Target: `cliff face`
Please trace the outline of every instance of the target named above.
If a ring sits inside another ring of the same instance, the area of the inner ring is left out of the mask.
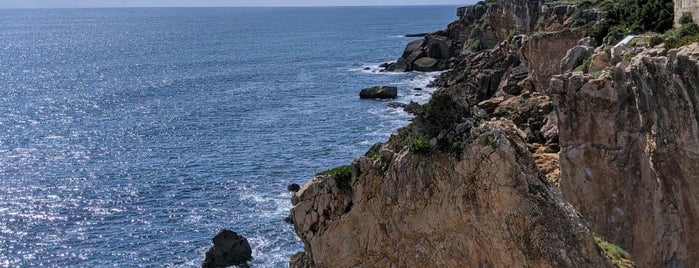
[[[292,267],[314,266],[321,267],[603,267],[611,265],[594,241],[582,220],[571,207],[562,200],[559,190],[538,171],[521,136],[513,125],[507,121],[496,121],[471,129],[468,122],[455,132],[465,138],[461,159],[449,153],[412,153],[406,148],[400,151],[390,150],[391,144],[384,145],[376,159],[361,157],[353,163],[353,176],[345,186],[334,177],[316,178],[299,192],[297,203],[292,211],[297,233],[305,243],[306,252],[292,261]]]
[[[699,227],[699,73],[699,45],[694,44],[677,50],[671,50],[667,56],[659,56],[660,50],[648,50],[638,55],[629,63],[622,63],[611,69],[610,74],[595,80],[576,72],[553,78],[550,86],[559,120],[560,140],[561,187],[567,201],[574,205],[591,225],[591,229],[632,252],[639,267],[692,267],[699,264],[699,241],[695,237]]]
[[[356,159],[351,167],[351,176],[317,176],[293,196],[292,216],[297,235],[304,241],[305,251],[293,257],[291,267],[581,267],[602,267],[611,265],[592,239],[592,231],[630,251],[639,267],[696,267],[699,263],[699,240],[693,239],[699,225],[699,43],[666,53],[662,49],[630,48],[636,57],[605,53],[586,37],[582,26],[603,16],[596,10],[532,1],[507,0],[488,4],[482,3],[459,10],[460,19],[441,31],[409,44],[397,66],[452,68],[432,83],[440,88],[428,103],[416,111],[414,122],[391,137],[387,143],[374,146],[366,156]],[[477,39],[485,50],[463,50],[470,41]]]

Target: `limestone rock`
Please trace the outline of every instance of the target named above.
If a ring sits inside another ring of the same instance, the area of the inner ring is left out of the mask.
[[[382,156],[376,159],[361,157],[353,162],[353,175],[349,183],[350,190],[343,191],[336,180],[330,178],[313,180],[300,191],[301,200],[292,210],[297,234],[304,242],[305,254],[294,257],[290,267],[308,267],[299,264],[304,263],[314,267],[598,267],[612,267],[611,263],[597,247],[584,222],[572,208],[564,202],[558,189],[538,171],[530,154],[514,125],[507,121],[493,121],[480,128],[474,128],[464,138],[461,154],[468,157],[459,158],[449,153],[415,154],[406,149],[400,151],[382,150]]]
[[[566,29],[555,32],[549,32],[531,36],[524,40],[520,52],[529,71],[531,81],[535,87],[535,91],[543,91],[547,89],[551,77],[561,73],[561,60],[567,53],[569,49],[577,45],[578,41],[582,38],[584,33],[582,29]]]
[[[578,66],[583,65],[584,61],[587,59],[591,60],[592,55],[594,51],[594,48],[589,46],[583,46],[579,45],[572,48],[566,52],[566,54],[561,61],[560,67],[561,69],[560,73],[564,73],[570,71],[572,71],[578,67]]]
[[[567,74],[553,78],[550,87],[559,121],[561,188],[567,201],[577,208],[590,224],[592,230],[631,253],[638,267],[696,267],[699,263],[699,242],[696,238],[699,222],[699,48],[696,43],[677,50],[670,50],[665,58],[650,50],[637,55],[631,62],[614,66],[609,75],[593,80],[581,74]]]
[[[359,94],[361,99],[389,99],[397,97],[397,87],[389,86],[378,86],[362,89]]]
[[[252,250],[246,238],[245,238],[230,230],[223,230],[212,239],[214,245],[206,252],[206,258],[202,265],[203,268],[226,267],[244,264],[252,259]]]

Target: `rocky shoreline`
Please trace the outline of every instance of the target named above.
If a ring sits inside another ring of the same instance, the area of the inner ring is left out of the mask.
[[[691,267],[699,265],[699,244],[692,236],[699,228],[699,47],[697,43],[675,49],[638,42],[614,50],[585,35],[605,14],[591,5],[541,1],[503,0],[484,2],[458,9],[459,19],[444,29],[408,44],[400,59],[386,68],[395,71],[448,70],[432,83],[439,88],[428,103],[414,109],[415,119],[385,142],[377,144],[351,164],[317,176],[292,194],[292,223],[306,250],[292,257],[290,267],[634,267]],[[616,257],[612,252],[613,243],[631,253]]]

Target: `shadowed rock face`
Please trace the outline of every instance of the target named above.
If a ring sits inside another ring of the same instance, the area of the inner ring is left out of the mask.
[[[406,150],[390,151],[390,145],[383,146],[379,157],[374,159],[362,157],[353,162],[353,174],[348,188],[332,177],[316,178],[302,188],[292,212],[296,231],[305,244],[305,253],[294,257],[291,267],[353,267],[359,265],[371,267],[607,267],[611,265],[595,244],[583,221],[570,206],[564,203],[557,188],[539,173],[526,146],[510,121],[494,121],[479,128],[458,130],[465,139],[461,160],[451,154],[434,151],[418,154]]]
[[[214,245],[206,252],[206,258],[202,265],[203,268],[207,268],[228,267],[236,265],[243,265],[252,259],[252,251],[247,239],[230,230],[223,230],[212,239]]]
[[[659,50],[650,50],[638,55],[630,63],[622,63],[613,68],[610,75],[594,80],[579,73],[554,77],[550,89],[559,119],[560,141],[561,188],[567,201],[577,208],[590,224],[593,230],[626,249],[634,256],[639,267],[694,267],[699,264],[699,241],[696,237],[699,226],[699,45],[694,44],[677,50],[671,50],[667,56],[659,56]]]

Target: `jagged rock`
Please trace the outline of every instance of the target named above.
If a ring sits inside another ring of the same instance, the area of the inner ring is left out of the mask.
[[[496,120],[462,135],[462,155],[469,156],[460,159],[449,153],[414,154],[407,149],[399,151],[382,150],[383,154],[378,160],[364,157],[354,160],[350,191],[341,191],[334,179],[315,179],[301,190],[301,201],[292,210],[295,220],[295,230],[304,242],[305,255],[295,256],[291,267],[339,267],[534,267],[612,267],[611,263],[597,247],[584,222],[570,206],[565,204],[557,188],[539,173],[529,152],[512,123]]]
[[[590,224],[592,230],[631,253],[638,267],[696,267],[699,263],[699,243],[696,238],[699,222],[699,78],[699,45],[695,43],[677,50],[670,50],[665,57],[651,49],[639,54],[630,62],[617,65],[610,70],[610,74],[595,80],[578,72],[553,77],[550,87],[559,121],[561,188],[567,200],[578,209]]]
[[[552,76],[561,73],[561,60],[566,54],[569,49],[577,45],[578,41],[583,37],[584,33],[583,29],[567,29],[560,31],[543,33],[530,36],[524,40],[521,50],[522,57],[529,71],[531,81],[535,87],[535,91],[543,91],[547,89]]]
[[[601,51],[592,55],[592,56],[589,68],[589,72],[592,73],[600,71],[602,71],[611,67],[610,60],[611,62],[611,58],[608,52]]]
[[[292,256],[289,263],[289,268],[307,268],[314,267],[312,260],[310,260],[305,252],[299,252]]]
[[[429,72],[433,71],[437,71],[439,70],[439,66],[438,65],[439,61],[437,59],[428,57],[424,57],[417,59],[413,64],[413,69],[417,71]]]
[[[361,99],[389,99],[397,97],[397,87],[389,86],[378,86],[362,89],[359,94]]]
[[[588,46],[583,46],[579,45],[574,47],[567,51],[560,64],[560,69],[561,67],[560,73],[564,73],[575,69],[579,66],[583,64],[585,60],[591,58],[595,48]]]
[[[419,103],[412,101],[410,103],[403,108],[405,112],[412,113],[410,114],[415,114],[421,106]]]
[[[252,259],[252,250],[246,238],[245,238],[230,230],[226,230],[224,229],[212,239],[213,245],[206,253],[206,257],[202,265],[203,268],[211,268],[226,267],[245,264]]]

